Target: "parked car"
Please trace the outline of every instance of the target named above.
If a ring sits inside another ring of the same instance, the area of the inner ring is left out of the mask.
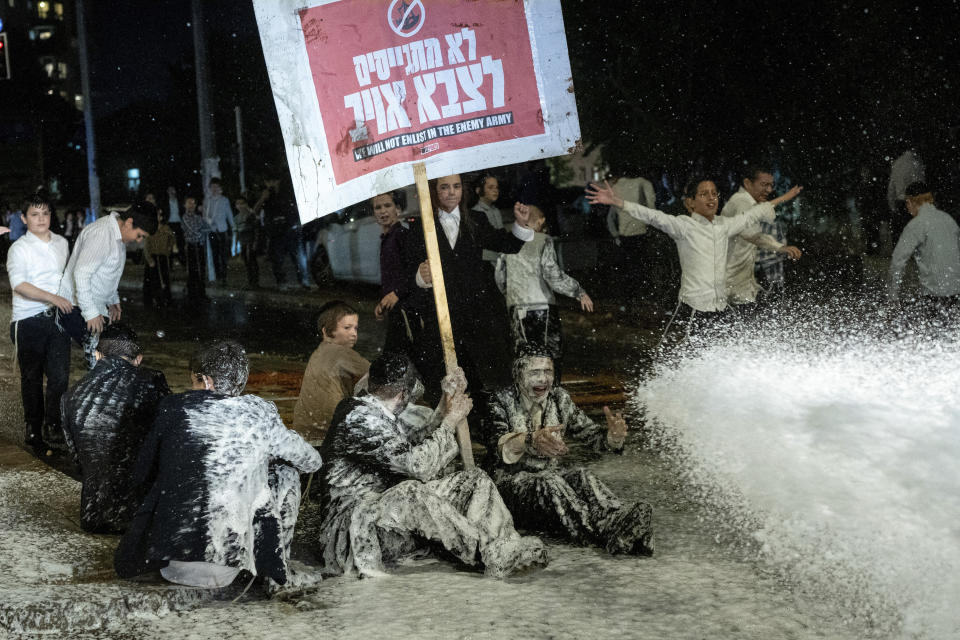
[[[380,231],[368,202],[360,202],[321,220],[321,226],[316,235],[312,262],[314,274],[326,271],[334,280],[380,284],[380,265],[379,261]],[[402,189],[403,196],[401,220],[420,218],[419,201],[414,184]]]

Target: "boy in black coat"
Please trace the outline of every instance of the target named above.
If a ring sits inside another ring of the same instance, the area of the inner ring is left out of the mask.
[[[96,352],[97,363],[93,369],[61,398],[62,421],[66,442],[81,470],[83,481],[81,497],[81,525],[84,530],[97,533],[119,532],[125,530],[144,496],[133,480],[133,467],[142,444],[153,422],[157,405],[170,391],[164,376],[161,372],[141,366],[141,348],[133,331],[118,323],[108,325],[101,335]]]

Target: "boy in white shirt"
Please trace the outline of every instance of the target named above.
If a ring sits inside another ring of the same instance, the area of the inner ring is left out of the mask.
[[[741,234],[750,226],[763,220],[772,221],[775,217],[774,207],[793,199],[803,188],[796,186],[773,200],[760,203],[734,218],[718,216],[719,194],[713,181],[697,177],[690,180],[684,190],[684,204],[690,214],[686,216],[673,216],[620,198],[605,180],[603,186],[591,183],[586,190],[587,200],[592,204],[605,204],[615,206],[640,221],[664,232],[672,238],[677,246],[681,267],[681,279],[678,303],[661,339],[661,344],[665,344],[672,328],[684,338],[705,327],[729,321],[727,294],[727,256],[729,240]]]
[[[95,351],[99,335],[106,323],[118,321],[122,314],[118,288],[126,260],[126,244],[140,242],[158,229],[157,207],[147,201],[137,201],[124,212],[114,212],[86,226],[80,234],[60,283],[59,295],[69,300],[74,306],[72,312],[61,316],[61,326],[67,334],[83,347],[89,368],[96,365]]]
[[[11,245],[6,262],[12,295],[11,339],[15,346],[21,375],[21,394],[26,425],[25,444],[38,453],[45,452],[44,426],[55,435],[60,434],[60,399],[68,384],[69,368],[69,337],[62,333],[56,324],[56,310],[69,314],[74,308],[69,300],[57,294],[69,251],[67,240],[50,231],[51,205],[43,196],[34,195],[25,203],[21,217],[27,228],[27,232]],[[46,393],[44,393],[44,377],[46,377]]]

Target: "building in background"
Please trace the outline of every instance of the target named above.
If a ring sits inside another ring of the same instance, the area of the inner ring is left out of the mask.
[[[73,0],[0,0],[0,19],[6,38],[5,60],[9,77],[0,76],[0,198],[16,199],[42,185],[55,199],[67,194],[81,202],[86,191],[82,120],[82,105],[77,47],[75,6]]]

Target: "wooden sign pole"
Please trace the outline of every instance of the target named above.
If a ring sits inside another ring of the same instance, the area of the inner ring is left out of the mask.
[[[414,173],[420,204],[423,231],[432,280],[432,285],[440,335],[446,369],[448,373],[458,366],[453,338],[452,327],[437,240],[437,234],[425,165],[422,161],[413,165]],[[471,469],[475,466],[468,424],[465,418],[457,427],[456,431],[462,459],[465,469]]]

